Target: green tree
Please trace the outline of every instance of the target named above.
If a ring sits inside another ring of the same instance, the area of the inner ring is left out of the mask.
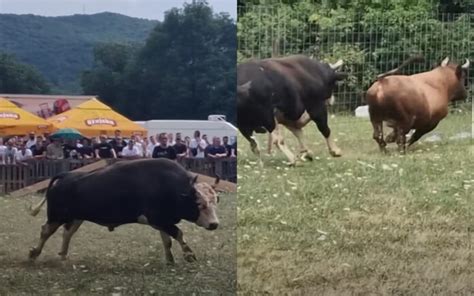
[[[0,53],[0,93],[9,93],[13,94],[18,93],[30,93],[45,94],[49,93],[50,89],[44,78],[41,75],[34,67],[26,64],[19,63],[13,55],[2,53]]]

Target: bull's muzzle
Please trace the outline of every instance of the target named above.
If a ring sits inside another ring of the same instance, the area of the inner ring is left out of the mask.
[[[210,223],[208,227],[205,229],[210,230],[212,230],[210,231],[217,229],[219,224],[217,223]]]

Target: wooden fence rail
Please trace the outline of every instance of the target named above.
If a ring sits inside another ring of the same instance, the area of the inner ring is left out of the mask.
[[[5,194],[22,188],[52,177],[62,172],[73,170],[97,161],[96,159],[88,159],[76,160],[69,159],[65,160],[32,160],[24,164],[0,164],[0,194]],[[189,171],[214,177],[218,175],[224,180],[236,182],[237,176],[237,163],[235,158],[227,158],[218,160],[208,159],[183,159],[178,162]],[[116,161],[111,159],[107,162],[110,164]]]

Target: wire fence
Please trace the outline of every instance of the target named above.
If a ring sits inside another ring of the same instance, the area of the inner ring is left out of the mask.
[[[466,58],[474,58],[474,13],[455,14],[409,11],[398,14],[381,11],[374,13],[348,15],[335,11],[327,15],[308,12],[314,9],[311,3],[302,3],[300,7],[291,7],[287,5],[259,5],[238,7],[238,61],[241,62],[251,58],[264,58],[297,54],[304,54],[325,61],[333,63],[340,59],[344,60],[344,72],[350,73],[349,78],[339,84],[335,92],[336,102],[330,111],[336,113],[352,113],[356,107],[364,104],[364,94],[379,74],[395,68],[412,55],[421,54],[425,57],[425,62],[410,65],[402,71],[405,75],[430,70],[448,55],[453,62],[464,63]],[[465,102],[457,102],[456,106],[461,107],[472,101],[473,85],[474,61],[472,61],[468,74],[467,84],[469,95]]]

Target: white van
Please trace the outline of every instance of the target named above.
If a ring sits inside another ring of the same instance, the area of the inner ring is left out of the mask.
[[[237,128],[225,120],[225,115],[222,119],[221,115],[217,116],[209,116],[209,120],[160,120],[138,121],[134,122],[147,129],[149,136],[158,134],[163,132],[176,134],[176,133],[180,132],[183,139],[187,136],[192,138],[196,130],[199,130],[202,136],[206,134],[210,143],[212,141],[212,137],[216,136],[221,138],[225,136],[229,136],[229,143],[231,144],[235,141],[237,134]]]

